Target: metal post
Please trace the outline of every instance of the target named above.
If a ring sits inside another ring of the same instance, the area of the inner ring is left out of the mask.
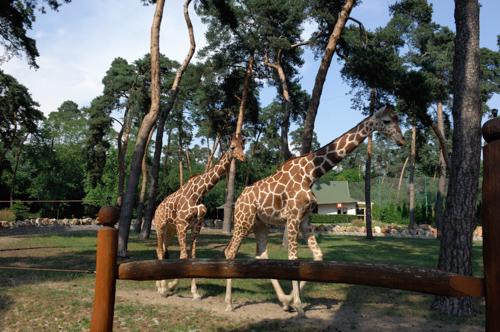
[[[95,293],[90,330],[92,332],[103,332],[112,331],[114,311],[115,295],[117,272],[117,254],[118,230],[113,227],[118,220],[119,214],[119,210],[113,207],[102,207],[98,214],[98,223],[103,226],[98,232],[97,239],[96,262],[96,276]]]
[[[500,118],[494,118],[485,123],[482,129],[484,139],[487,143],[483,148],[483,176],[482,199],[483,244],[484,277],[485,283],[486,317],[486,331],[492,332],[496,331],[500,331],[500,225],[500,215],[498,211],[498,207],[500,200]]]

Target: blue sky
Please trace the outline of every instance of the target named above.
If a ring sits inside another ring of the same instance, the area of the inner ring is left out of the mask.
[[[29,89],[34,99],[40,103],[40,109],[46,114],[56,110],[64,100],[73,100],[81,106],[89,105],[92,99],[102,93],[101,81],[113,59],[119,56],[132,62],[149,52],[149,32],[154,6],[143,6],[139,0],[74,0],[68,5],[64,5],[57,13],[49,11],[46,15],[39,15],[29,35],[35,38],[41,55],[37,61],[41,69],[36,70],[29,68],[25,59],[15,58],[6,63],[1,64],[0,68],[17,79]],[[357,124],[363,118],[359,112],[351,110],[351,102],[350,89],[342,80],[339,73],[340,64],[334,59],[327,77],[316,121],[316,130],[320,143],[324,144]],[[188,44],[187,30],[182,15],[182,0],[171,0],[166,2],[161,33],[160,48],[162,53],[171,58],[181,61],[187,52]],[[483,0],[481,4],[480,43],[482,47],[497,49],[496,37],[500,32],[497,17],[500,12],[500,0]],[[388,8],[394,0],[364,0],[362,4],[354,9],[351,15],[364,23],[367,30],[385,25],[389,17]],[[434,5],[434,22],[454,28],[454,0],[435,0],[430,2]],[[311,93],[318,65],[310,52],[305,52],[305,65],[301,68],[302,84],[305,90]],[[205,45],[203,36],[205,28],[191,8],[191,14],[198,50]],[[263,106],[274,97],[275,90],[268,89],[262,92],[262,100]],[[496,94],[489,103],[491,107],[500,107],[500,97]]]

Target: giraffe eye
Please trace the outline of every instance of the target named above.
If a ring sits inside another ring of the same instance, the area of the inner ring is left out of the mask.
[[[389,120],[383,120],[383,123],[386,125],[390,124],[391,121]]]

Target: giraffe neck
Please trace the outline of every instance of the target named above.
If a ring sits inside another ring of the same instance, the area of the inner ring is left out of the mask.
[[[213,166],[207,171],[199,176],[197,180],[200,189],[198,191],[201,197],[202,196],[212,189],[218,182],[223,175],[225,174],[229,167],[233,158],[230,152],[231,151],[227,151],[221,158],[218,163]]]
[[[319,149],[311,153],[311,161],[313,165],[312,172],[310,174],[314,181],[316,180],[333,168],[334,165],[338,163],[364,141],[366,137],[372,133],[376,128],[376,123],[373,116],[367,118],[345,133]]]

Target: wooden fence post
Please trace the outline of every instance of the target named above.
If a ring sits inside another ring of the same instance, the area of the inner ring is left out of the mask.
[[[483,175],[482,198],[483,246],[483,255],[485,287],[486,315],[486,332],[500,331],[500,209],[500,118],[495,118],[486,122],[482,129],[484,139],[487,143],[483,148]]]
[[[115,295],[117,272],[117,254],[118,230],[113,227],[119,219],[119,210],[113,207],[108,206],[100,209],[98,216],[98,223],[103,226],[98,232],[97,239],[96,262],[96,275],[95,292],[90,330],[92,332],[103,332],[112,331],[114,311]]]

